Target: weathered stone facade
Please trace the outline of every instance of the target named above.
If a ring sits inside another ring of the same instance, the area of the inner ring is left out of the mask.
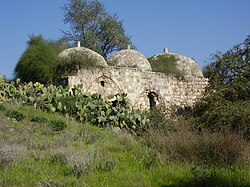
[[[125,68],[120,68],[110,67],[103,69],[81,70],[74,76],[69,76],[68,79],[69,85],[72,86],[79,83],[83,83],[84,87],[83,92],[97,93],[101,93],[105,96],[112,94],[124,92],[128,94],[128,97],[132,104],[135,108],[146,109],[150,108],[150,102],[152,107],[162,105],[167,107],[173,105],[184,107],[185,106],[192,106],[194,102],[198,99],[202,97],[204,89],[207,85],[207,80],[204,78],[185,76],[181,80],[175,77],[176,76],[166,75],[162,73],[154,72],[141,71],[137,69]]]
[[[129,99],[133,107],[137,109],[147,109],[160,106],[168,107],[173,105],[183,107],[188,106],[192,106],[197,99],[201,98],[208,83],[207,78],[185,75],[180,78],[175,77],[174,75],[166,75],[163,73],[150,71],[148,67],[149,63],[142,63],[136,68],[134,63],[131,67],[125,63],[126,59],[123,59],[122,66],[110,66],[101,68],[89,69],[80,69],[76,75],[68,77],[68,83],[71,87],[79,83],[83,83],[83,92],[100,93],[105,96],[112,94],[120,93],[124,92],[127,93]],[[136,59],[134,58],[128,58],[135,63]],[[115,59],[119,62],[119,57]],[[134,50],[130,50],[135,54]],[[138,54],[141,58],[140,54]]]

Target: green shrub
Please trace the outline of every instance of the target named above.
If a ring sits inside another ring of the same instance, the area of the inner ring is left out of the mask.
[[[144,128],[148,120],[143,115],[133,112],[126,97],[126,94],[118,94],[114,95],[109,98],[105,99],[99,94],[94,94],[82,93],[82,86],[84,85],[79,84],[74,86],[71,91],[66,89],[61,86],[56,87],[56,86],[51,85],[47,87],[42,84],[37,82],[35,83],[29,82],[28,84],[22,85],[20,83],[20,79],[18,79],[14,82],[4,84],[3,94],[0,98],[0,100],[3,100],[7,102],[14,102],[19,103],[23,105],[30,105],[42,110],[52,112],[50,113],[59,112],[71,116],[82,122],[86,122],[99,127],[104,128],[108,126],[112,126],[122,128],[131,131],[135,132]],[[41,120],[36,117],[31,120],[37,122]]]
[[[0,111],[5,111],[6,109],[5,104],[4,106],[1,102],[0,105]]]
[[[116,165],[116,164],[115,160],[111,159],[107,160],[103,160],[99,161],[99,166],[96,168],[102,171],[104,171],[108,172],[114,169]]]
[[[52,155],[51,155],[50,159],[50,163],[53,164],[57,163],[63,165],[65,165],[67,162],[67,155],[65,153],[61,152],[56,152]]]
[[[42,116],[33,116],[31,119],[32,122],[41,123],[45,123],[49,120],[48,119]]]
[[[5,142],[1,142],[0,147],[0,170],[10,169],[13,165],[13,164],[19,160],[24,156],[26,155],[27,151],[27,147],[23,145],[19,144],[10,144]]]
[[[176,123],[168,118],[169,114],[174,112],[168,110],[164,108],[158,108],[160,109],[155,109],[148,112],[146,115],[149,120],[149,121],[146,126],[146,130],[153,130],[158,131],[163,133],[167,133],[172,131],[176,131],[177,125],[176,127]],[[169,113],[166,113],[167,112]]]
[[[207,93],[205,97],[198,102],[196,104],[191,114],[194,120],[193,121],[195,127],[201,130],[218,131],[223,131],[223,129],[228,128],[238,133],[243,133],[248,140],[250,140],[250,125],[249,121],[250,117],[250,81],[249,77],[250,73],[250,68],[249,64],[250,58],[249,52],[250,40],[250,35],[248,35],[245,40],[245,41],[234,46],[229,50],[224,53],[220,52],[216,52],[211,59],[211,63],[204,67],[203,72],[204,76],[209,79],[209,86],[206,91]]]
[[[11,118],[13,118],[17,120],[17,121],[21,121],[21,120],[25,119],[26,116],[22,113],[18,111],[14,110],[8,110],[5,115]]]
[[[0,85],[6,81],[6,79],[5,75],[0,75]]]
[[[49,125],[52,129],[54,131],[60,131],[66,128],[67,126],[65,122],[61,120],[51,120],[49,124]]]
[[[65,106],[66,110],[63,111],[63,113],[67,113],[70,116],[75,117],[77,113],[77,109],[76,104],[77,97],[75,96],[69,95],[71,96],[61,97],[59,100],[60,103],[61,101],[62,106]]]
[[[103,139],[102,135],[101,137],[99,133],[88,130],[89,129],[83,126],[80,130],[79,132],[79,136],[88,144],[92,144],[98,141],[99,140]]]
[[[229,129],[224,128],[224,130],[214,132],[208,131],[197,132],[197,130],[192,128],[192,126],[186,118],[182,117],[177,118],[173,120],[171,119],[165,119],[164,114],[157,110],[151,112],[148,116],[150,121],[147,125],[146,131],[141,134],[141,139],[144,144],[155,152],[162,161],[166,161],[166,160],[182,162],[211,165],[231,165],[248,159],[243,157],[247,149],[247,142],[241,134],[237,134],[236,132]]]
[[[199,134],[193,131],[185,129],[175,132],[167,133],[163,133],[159,130],[152,129],[142,136],[142,141],[149,147],[154,150],[161,160],[166,161],[166,160],[191,163],[211,165],[232,165],[244,161],[244,152],[247,148],[247,142],[243,139],[241,135],[229,131],[221,132],[217,132],[211,133],[210,131]]]
[[[46,40],[40,35],[33,35],[28,42],[28,46],[24,52],[23,53],[15,67],[15,74],[16,78],[19,78],[23,80],[21,81],[29,82],[31,81],[36,82],[38,81],[42,83],[47,84],[56,83],[56,79],[59,75],[59,73],[55,71],[58,63],[58,53],[66,47],[66,46],[59,41],[50,41]]]
[[[199,137],[198,141],[194,144],[194,148],[197,148],[197,156],[201,162],[210,165],[220,165],[224,166],[228,165],[232,165],[236,163],[240,162],[243,152],[247,145],[243,138],[239,135],[233,132],[227,131],[224,132],[206,133]]]
[[[195,105],[193,110],[191,111],[191,115],[188,117],[191,117],[193,125],[196,129],[208,130],[212,132],[221,131],[226,128],[228,128],[238,133],[242,133],[245,137],[249,139],[250,135],[250,124],[249,122],[250,112],[249,108],[250,104],[250,100],[241,100],[233,102],[220,97],[219,93],[212,93],[207,97],[202,100]]]
[[[112,126],[121,128],[126,129],[130,131],[136,132],[144,128],[148,120],[145,116],[138,113],[133,113],[129,105],[129,102],[126,97],[126,94],[117,94],[111,97],[108,101],[104,100],[100,94],[85,94],[78,98],[76,102],[76,106],[78,111],[77,114],[77,119],[81,121],[87,122],[99,127],[104,128],[108,126]]]

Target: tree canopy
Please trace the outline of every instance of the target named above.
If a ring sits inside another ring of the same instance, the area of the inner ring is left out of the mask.
[[[118,19],[117,15],[110,15],[106,10],[103,4],[96,0],[69,0],[67,4],[63,7],[64,11],[64,23],[70,23],[71,31],[63,31],[66,39],[70,42],[77,43],[75,42],[80,41],[83,46],[93,50],[97,52],[106,58],[109,55],[113,52],[124,48],[128,45],[132,45],[130,38],[125,33],[122,21]]]
[[[205,77],[209,78],[210,87],[208,87],[206,97],[196,104],[192,113],[196,123],[199,127],[212,130],[217,130],[227,128],[244,133],[249,139],[250,131],[250,122],[249,124],[250,116],[250,35],[249,34],[242,43],[236,45],[231,49],[224,53],[218,52],[214,54],[210,64],[205,67],[203,72]]]
[[[210,64],[204,68],[204,76],[210,79],[211,88],[213,89],[228,88],[227,92],[234,91],[237,96],[237,99],[249,99],[250,95],[250,57],[250,35],[248,35],[244,41],[244,42],[236,45],[231,49],[224,53],[218,52],[213,56],[211,64]]]
[[[27,48],[24,52],[18,62],[15,68],[15,74],[16,78],[20,78],[22,81],[27,82],[31,81],[36,82],[40,82],[46,84],[55,83],[55,79],[57,78],[56,68],[58,64],[58,53],[65,48],[65,44],[63,46],[61,41],[47,41],[40,35],[34,35],[30,37]]]

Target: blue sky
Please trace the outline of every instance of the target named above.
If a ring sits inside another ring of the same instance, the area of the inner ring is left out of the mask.
[[[233,45],[243,41],[250,32],[250,0],[149,0],[101,0],[109,13],[116,13],[123,22],[127,35],[131,36],[133,42],[139,51],[147,57],[163,52],[163,48],[169,48],[169,51],[185,55],[193,58],[203,67],[207,62],[212,54],[218,50],[224,52],[232,47]],[[63,18],[64,14],[61,8],[68,0],[13,0],[9,1],[5,0],[0,0],[0,75],[6,75],[8,79],[13,77],[13,72],[16,64],[27,46],[27,41],[32,34],[40,34],[46,39],[59,39],[62,35],[61,30],[68,30],[70,26],[63,24]]]

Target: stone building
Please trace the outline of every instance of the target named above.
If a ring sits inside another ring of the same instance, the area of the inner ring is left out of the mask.
[[[150,64],[147,58],[139,52],[131,49],[130,48],[116,52],[106,60],[99,54],[89,49],[78,46],[79,47],[70,48],[65,50],[59,54],[59,58],[64,59],[69,58],[72,54],[76,54],[86,60],[90,59],[96,63],[99,68],[86,68],[78,69],[74,76],[67,76],[67,84],[71,87],[79,83],[83,83],[83,92],[100,93],[104,96],[107,96],[113,94],[125,92],[133,107],[137,109],[147,109],[162,106],[168,107],[173,106],[183,107],[192,106],[197,99],[201,98],[208,83],[208,80],[204,78],[201,70],[196,62],[190,58],[181,55],[170,53],[177,58],[176,67],[184,74],[180,77],[170,74],[166,74],[159,72],[153,72]],[[153,56],[152,58],[157,58],[162,55],[169,54],[167,49],[165,49],[164,53]]]

